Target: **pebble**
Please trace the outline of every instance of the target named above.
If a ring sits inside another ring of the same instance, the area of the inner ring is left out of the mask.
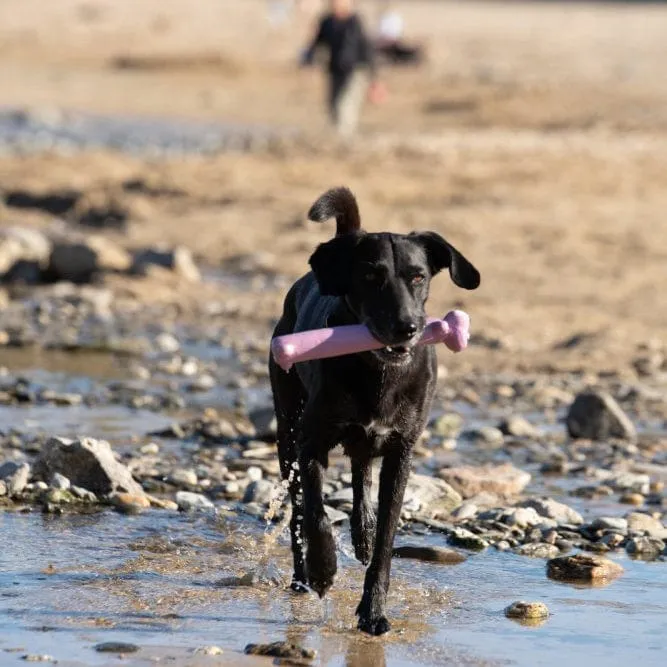
[[[250,466],[246,471],[246,475],[251,482],[257,482],[263,478],[263,472],[261,468],[257,466]]]
[[[244,653],[251,655],[257,655],[284,658],[313,660],[317,654],[316,650],[301,647],[297,645],[286,642],[275,642],[270,644],[249,644],[244,648]]]
[[[154,456],[159,454],[160,448],[158,444],[154,442],[150,442],[143,445],[140,449],[140,453],[149,456]]]
[[[519,507],[506,514],[502,519],[504,523],[510,526],[516,526],[524,528],[538,525],[543,519],[533,507]]]
[[[466,556],[455,550],[438,547],[434,547],[417,545],[402,545],[393,549],[393,556],[399,558],[412,559],[443,564],[458,564],[466,560]]]
[[[451,516],[459,520],[464,520],[474,518],[478,514],[479,510],[478,506],[475,503],[467,501],[469,502],[465,502],[457,508],[452,511]]]
[[[531,479],[531,474],[517,468],[510,463],[499,465],[465,466],[458,466],[439,470],[437,474],[461,494],[464,498],[469,498],[483,492],[488,492],[503,496],[512,496],[521,493]]]
[[[456,546],[473,551],[482,551],[488,547],[488,542],[482,538],[468,530],[461,528],[455,528],[449,536],[449,542],[452,546]]]
[[[349,519],[348,514],[340,510],[324,504],[325,511],[329,520],[332,525],[345,522]]]
[[[460,415],[455,413],[450,413],[441,416],[433,421],[430,426],[430,429],[433,435],[445,438],[456,438],[461,431],[464,421]]]
[[[262,479],[251,482],[247,487],[243,499],[243,503],[257,503],[265,505],[270,503],[273,498],[277,485],[270,481]]]
[[[146,495],[150,505],[159,509],[168,510],[173,511],[178,510],[178,504],[174,501],[168,499],[164,499],[160,498],[150,495]]]
[[[31,472],[31,468],[29,464],[24,462],[18,463],[12,461],[8,461],[0,466],[0,479],[4,481],[7,491],[7,495],[12,496],[20,494],[25,488],[29,480]]]
[[[139,647],[134,644],[123,642],[116,642],[113,641],[109,642],[105,642],[97,644],[93,647],[95,651],[103,653],[112,653],[123,654],[134,653],[138,651]]]
[[[628,531],[636,533],[644,533],[651,537],[662,539],[667,539],[667,530],[664,526],[661,521],[647,514],[636,512],[631,512],[626,516],[628,525]]]
[[[176,353],[180,348],[180,344],[177,338],[174,335],[164,332],[157,335],[155,339],[155,346],[161,351],[167,353]]]
[[[529,543],[521,545],[515,549],[515,553],[525,556],[536,558],[543,558],[547,559],[556,557],[560,552],[559,546],[554,545],[542,542],[540,543]]]
[[[191,469],[177,469],[172,471],[168,477],[168,481],[173,484],[179,486],[188,487],[197,485],[198,480],[196,472]]]
[[[69,479],[63,475],[59,473],[54,473],[51,478],[50,485],[52,488],[64,490],[69,490],[71,486],[71,483]]]
[[[566,582],[605,583],[619,576],[624,572],[622,566],[615,562],[597,555],[580,553],[572,556],[564,556],[552,559],[547,564],[547,576],[553,579]]]
[[[569,435],[573,438],[582,438],[599,441],[603,441],[610,438],[633,440],[637,437],[634,425],[613,397],[608,393],[596,390],[583,392],[578,395],[570,407],[566,419],[566,424]]]
[[[535,509],[541,516],[554,520],[560,524],[565,524],[580,525],[584,523],[583,517],[576,511],[565,504],[554,500],[550,498],[531,498],[520,503],[520,507],[531,508]]]
[[[232,576],[224,577],[216,581],[215,584],[218,587],[251,587],[256,585],[258,580],[257,576],[254,572],[248,572],[239,576]]]
[[[486,445],[494,447],[502,446],[504,442],[504,436],[501,430],[495,427],[489,426],[484,426],[477,429],[473,429],[463,432],[462,436],[476,444],[481,445]]]
[[[47,654],[26,654],[21,656],[21,660],[28,662],[56,662],[56,660],[51,656]]]
[[[538,619],[543,619],[549,617],[549,611],[546,605],[541,602],[536,602],[516,601],[510,605],[504,610],[505,614],[508,618],[529,620]]]
[[[223,649],[217,646],[211,645],[207,646],[200,647],[194,650],[194,653],[198,655],[213,656],[223,655]]]
[[[109,498],[112,503],[120,513],[133,514],[139,513],[151,506],[149,498],[145,494],[114,493]]]
[[[535,438],[539,437],[539,431],[527,420],[520,416],[510,416],[502,421],[497,428],[505,435],[527,438]]]
[[[629,540],[626,545],[626,550],[628,554],[654,559],[661,555],[665,550],[665,543],[663,540],[646,536],[637,536]]]
[[[175,498],[179,510],[184,511],[189,511],[211,509],[215,508],[213,502],[203,495],[196,493],[184,491],[178,491]]]
[[[637,493],[625,493],[620,496],[619,501],[620,503],[625,504],[637,506],[642,506],[645,502],[645,498],[643,494]]]
[[[594,530],[606,530],[604,529],[618,531],[624,534],[628,531],[628,520],[620,517],[601,517],[596,519],[590,524],[590,528]]]

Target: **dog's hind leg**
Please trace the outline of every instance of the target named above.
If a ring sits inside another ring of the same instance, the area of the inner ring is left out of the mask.
[[[270,373],[277,424],[277,442],[281,475],[287,484],[292,506],[292,514],[290,524],[291,542],[294,566],[294,570],[291,588],[296,592],[308,592],[305,565],[305,550],[303,530],[303,498],[298,463],[297,438],[306,396],[305,391],[296,373],[286,373],[271,360],[270,365]]]

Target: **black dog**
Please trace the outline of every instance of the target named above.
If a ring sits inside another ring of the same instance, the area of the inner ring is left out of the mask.
[[[270,374],[277,420],[277,438],[282,477],[288,480],[293,512],[290,526],[294,562],[293,591],[307,591],[306,583],[322,597],[332,584],[337,570],[334,538],[323,504],[322,484],[330,450],[340,443],[351,460],[353,484],[352,539],[357,559],[368,567],[361,601],[357,609],[358,628],[376,636],[391,629],[385,613],[394,538],[410,470],[412,449],[427,423],[437,375],[436,353],[432,346],[416,346],[426,322],[425,307],[431,277],[448,266],[453,283],[468,290],[479,287],[480,274],[459,252],[437,234],[429,232],[404,235],[361,232],[357,202],[348,188],[336,188],[325,193],[309,210],[309,219],[320,222],[336,217],[337,237],[319,246],[309,260],[312,271],[296,281],[286,296],[283,314],[275,329],[274,336],[329,326],[363,323],[385,347],[376,351],[300,363],[288,374],[270,360]],[[371,461],[382,456],[377,522],[371,504]]]

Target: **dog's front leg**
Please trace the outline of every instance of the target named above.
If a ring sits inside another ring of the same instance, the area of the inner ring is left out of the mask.
[[[390,625],[385,615],[385,606],[389,583],[393,545],[395,534],[400,516],[404,494],[410,471],[412,446],[403,440],[388,448],[383,460],[380,477],[376,540],[372,560],[366,572],[363,595],[356,612],[359,618],[358,625],[359,629],[372,635],[381,635],[390,630]]]
[[[310,587],[322,598],[332,584],[337,570],[336,551],[331,525],[324,509],[322,489],[323,475],[328,463],[328,448],[307,435],[301,445],[299,460],[304,506],[304,529],[306,541],[306,570]]]
[[[369,563],[373,551],[375,539],[376,521],[370,498],[372,481],[372,461],[368,458],[353,458],[351,463],[352,471],[353,501],[353,508],[351,518],[351,535],[356,558],[365,565]]]

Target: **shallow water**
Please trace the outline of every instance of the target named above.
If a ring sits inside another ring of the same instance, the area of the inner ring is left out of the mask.
[[[444,566],[395,559],[389,605],[395,631],[385,639],[368,640],[354,631],[353,610],[360,591],[362,568],[351,558],[346,526],[342,528],[341,572],[329,598],[321,602],[313,596],[294,596],[285,589],[290,563],[284,534],[264,559],[264,527],[255,520],[157,512],[131,517],[108,512],[96,515],[60,517],[9,513],[0,514],[0,651],[0,664],[16,664],[23,653],[45,653],[61,660],[75,660],[89,665],[106,664],[109,658],[95,653],[91,646],[104,641],[132,642],[142,647],[136,659],[146,658],[167,645],[175,657],[204,645],[221,645],[228,661],[249,643],[288,639],[319,650],[319,665],[357,667],[500,664],[557,666],[626,665],[630,657],[645,666],[663,664],[667,621],[667,571],[663,565],[623,560],[626,575],[604,588],[577,587],[552,582],[545,577],[544,561],[493,552],[473,555],[462,565]],[[541,627],[525,627],[505,618],[502,609],[517,598],[545,601],[553,615]],[[220,588],[213,585],[220,577],[255,571],[260,583],[253,588]],[[442,544],[443,537],[401,536],[399,542]]]

